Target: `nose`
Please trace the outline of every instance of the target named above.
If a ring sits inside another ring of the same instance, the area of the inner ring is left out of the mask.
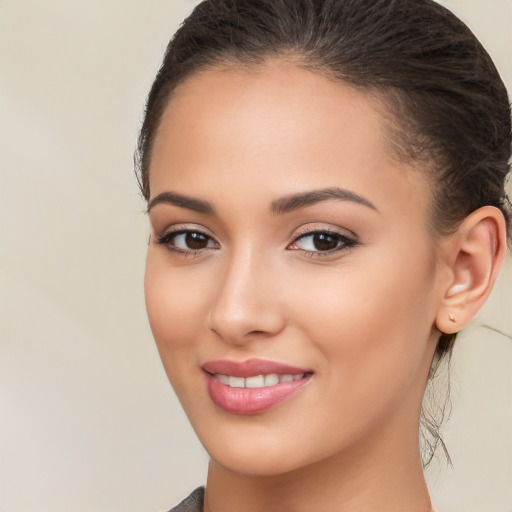
[[[269,338],[279,333],[284,327],[286,322],[284,313],[279,300],[279,290],[280,280],[270,264],[249,250],[245,250],[224,263],[224,268],[217,278],[219,285],[208,316],[209,328],[225,342],[241,346],[252,340]]]

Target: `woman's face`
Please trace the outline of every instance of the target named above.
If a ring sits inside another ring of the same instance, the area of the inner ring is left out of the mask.
[[[279,474],[330,459],[361,460],[361,454],[371,453],[374,460],[411,445],[417,450],[418,413],[438,333],[434,326],[440,288],[433,240],[427,226],[430,188],[422,173],[392,159],[382,111],[362,93],[286,63],[272,62],[257,70],[212,70],[195,75],[177,89],[166,110],[155,141],[150,170],[150,207],[151,237],[148,250],[145,289],[149,319],[167,374],[196,432],[212,458],[229,470],[247,474]]]

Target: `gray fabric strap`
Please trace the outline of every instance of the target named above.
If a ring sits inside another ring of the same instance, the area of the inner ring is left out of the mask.
[[[203,512],[204,494],[204,487],[200,487],[195,489],[192,493],[179,504],[175,507],[168,512]]]

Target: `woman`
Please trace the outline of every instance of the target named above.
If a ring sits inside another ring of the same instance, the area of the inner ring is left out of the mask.
[[[148,315],[166,372],[195,430],[211,458],[205,494],[201,488],[174,510],[237,511],[289,510],[422,512],[431,510],[419,452],[418,429],[424,390],[439,361],[450,354],[456,334],[470,322],[490,293],[506,251],[509,214],[504,186],[510,154],[510,112],[506,90],[489,56],[464,24],[431,0],[212,0],[201,3],[174,36],[150,93],[139,143],[140,180],[151,223],[145,286]]]

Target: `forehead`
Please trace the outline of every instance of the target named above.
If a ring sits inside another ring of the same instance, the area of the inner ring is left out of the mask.
[[[164,113],[155,141],[150,169],[151,196],[172,188],[183,188],[183,192],[207,193],[220,187],[240,196],[247,192],[252,197],[259,190],[274,189],[275,195],[298,192],[310,188],[341,186],[371,195],[389,196],[390,200],[414,202],[415,208],[425,211],[430,198],[430,188],[423,174],[394,158],[392,153],[385,106],[374,97],[359,90],[286,62],[276,61],[253,69],[239,69],[229,68],[204,71],[194,75],[177,88]]]
[[[244,151],[255,150],[259,155],[262,149],[280,154],[288,150],[298,151],[297,145],[307,142],[303,149],[326,149],[333,145],[356,142],[376,148],[385,144],[383,124],[384,118],[377,110],[377,100],[347,85],[333,81],[284,61],[277,60],[252,68],[235,68],[231,67],[204,71],[196,74],[177,87],[164,113],[159,132],[160,136],[198,135],[205,144],[217,138],[215,146],[221,149],[228,145],[228,139],[234,139],[243,144]],[[357,135],[363,132],[367,136],[363,139]]]

